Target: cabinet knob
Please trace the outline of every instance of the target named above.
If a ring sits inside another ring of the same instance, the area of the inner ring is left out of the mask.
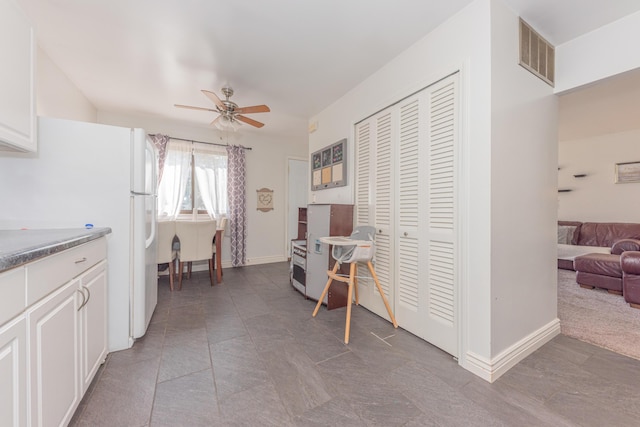
[[[403,233],[404,237],[407,237],[409,235],[407,234],[409,233],[405,232]]]

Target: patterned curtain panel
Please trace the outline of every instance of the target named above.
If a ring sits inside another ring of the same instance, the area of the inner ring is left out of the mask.
[[[153,135],[149,135],[158,152],[158,171],[157,184],[159,184],[161,180],[164,168],[164,165],[166,157],[167,144],[170,138],[170,136],[158,134]]]
[[[243,147],[239,146],[227,146],[228,160],[228,196],[229,214],[228,212],[231,253],[231,261],[233,267],[242,266],[246,264],[246,238],[247,234],[246,227],[247,218],[246,211],[246,180],[245,151]]]

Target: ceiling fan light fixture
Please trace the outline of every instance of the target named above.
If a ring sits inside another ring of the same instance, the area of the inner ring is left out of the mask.
[[[215,121],[214,126],[217,129],[221,131],[230,131],[234,132],[240,129],[241,125],[239,122],[232,117],[228,117],[224,115],[219,118],[221,119]]]
[[[215,109],[184,105],[180,104],[173,104],[177,107],[205,111],[211,111],[220,114],[211,124],[215,128],[225,131],[237,131],[241,126],[241,122],[257,128],[262,128],[265,124],[245,116],[246,114],[270,112],[270,108],[266,105],[256,105],[244,107],[240,107],[229,99],[234,93],[232,88],[228,87],[224,87],[222,91],[225,96],[223,101],[213,92],[206,90],[200,91],[215,104]]]

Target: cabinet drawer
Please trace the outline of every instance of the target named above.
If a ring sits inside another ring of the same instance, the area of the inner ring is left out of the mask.
[[[90,242],[64,251],[27,265],[27,306],[31,305],[51,292],[88,269],[102,260],[106,258],[106,238],[101,238]]]
[[[25,266],[12,269],[0,274],[0,326],[20,313],[26,308],[25,297]]]

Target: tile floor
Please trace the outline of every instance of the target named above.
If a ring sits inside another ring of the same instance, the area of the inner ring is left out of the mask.
[[[224,271],[224,283],[210,288],[206,271],[197,273],[184,283],[182,292],[168,292],[168,277],[160,277],[158,306],[147,334],[130,349],[110,354],[70,423],[75,426],[477,426],[640,426],[640,362],[560,335],[490,385],[458,366],[451,356],[359,307],[354,307],[350,345],[343,345],[344,309],[329,311],[323,308],[315,319],[311,317],[315,303],[305,299],[290,286],[286,262]]]

